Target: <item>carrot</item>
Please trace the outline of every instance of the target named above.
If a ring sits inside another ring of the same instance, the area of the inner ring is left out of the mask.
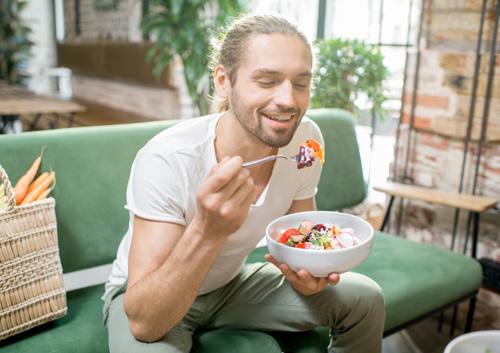
[[[52,186],[41,193],[39,197],[35,200],[37,201],[45,199],[50,193],[54,188],[55,186],[55,180],[54,178],[54,182]]]
[[[37,200],[44,191],[49,187],[53,180],[55,180],[55,172],[51,170],[48,177],[44,180],[35,188],[28,194],[27,194],[23,200],[22,199],[21,205],[27,204]]]
[[[46,178],[50,175],[49,174],[48,172],[44,172],[31,183],[28,188],[26,192],[26,196],[28,194],[37,186]]]
[[[40,156],[36,158],[32,165],[26,173],[26,174],[21,177],[18,181],[13,190],[16,195],[16,205],[20,205],[27,193],[28,188],[35,176],[37,172],[40,165],[45,145],[42,149]]]

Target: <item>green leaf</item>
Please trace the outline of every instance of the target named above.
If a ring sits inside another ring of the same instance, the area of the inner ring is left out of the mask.
[[[311,107],[315,108],[324,107],[336,107],[349,110],[355,113],[359,110],[354,103],[359,94],[366,94],[373,104],[372,111],[383,112],[382,103],[387,99],[383,90],[382,83],[389,76],[388,71],[383,62],[383,57],[380,52],[379,48],[367,44],[363,41],[335,39],[328,40],[321,39],[314,41],[314,51],[317,57],[318,67],[315,79],[315,85],[311,99]]]
[[[141,20],[141,29],[144,34],[150,34],[156,36],[157,42],[148,52],[146,60],[154,64],[153,72],[159,76],[167,66],[173,55],[178,55],[183,61],[185,78],[189,93],[193,101],[196,102],[201,111],[207,111],[208,104],[207,96],[211,95],[213,88],[211,84],[207,84],[210,74],[207,62],[210,50],[210,42],[213,36],[217,34],[220,27],[226,24],[227,19],[237,16],[244,7],[247,1],[239,0],[150,0],[152,7],[148,13]]]
[[[177,16],[179,16],[180,15],[185,1],[183,0],[171,0],[172,11],[172,15]],[[190,2],[188,1],[187,1],[188,3]]]
[[[21,12],[27,7],[28,2],[19,0],[0,0],[2,3],[2,11],[0,11],[0,78],[5,79],[11,82],[15,82],[20,83],[19,77],[17,73],[20,67],[32,56],[31,49],[34,43],[27,37],[31,32],[29,25],[22,20]]]

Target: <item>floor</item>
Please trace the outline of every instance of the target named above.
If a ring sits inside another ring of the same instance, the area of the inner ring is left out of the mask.
[[[450,341],[464,333],[463,326],[457,326],[452,335],[450,332],[450,326],[444,323],[439,331],[439,317],[432,317],[415,324],[409,328],[394,334],[383,339],[383,353],[442,353]]]

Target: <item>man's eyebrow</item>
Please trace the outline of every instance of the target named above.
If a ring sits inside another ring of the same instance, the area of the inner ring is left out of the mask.
[[[307,72],[303,72],[299,74],[299,76],[310,77],[312,77],[312,72],[310,71],[305,71]]]
[[[254,71],[254,75],[262,74],[271,75],[279,75],[282,73],[279,71],[274,70],[270,69],[262,68],[261,69],[257,69]],[[310,71],[306,71],[299,73],[298,76],[305,77],[310,77],[312,76],[312,72]]]
[[[262,74],[271,75],[279,75],[280,73],[280,72],[275,70],[263,68],[259,68],[259,69],[254,70],[253,74],[256,75]]]

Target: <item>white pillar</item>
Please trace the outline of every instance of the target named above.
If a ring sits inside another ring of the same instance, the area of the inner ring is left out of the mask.
[[[21,14],[23,19],[31,29],[32,33],[29,37],[34,43],[32,50],[33,55],[29,61],[27,69],[32,76],[29,82],[28,87],[37,93],[52,94],[57,92],[56,76],[49,70],[57,67],[57,53],[55,29],[54,14],[54,4],[53,0],[29,0],[27,6]]]

